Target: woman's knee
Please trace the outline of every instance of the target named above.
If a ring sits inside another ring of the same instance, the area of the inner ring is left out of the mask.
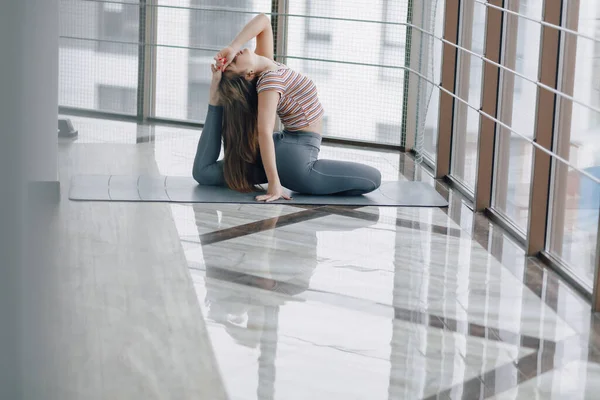
[[[374,190],[378,189],[381,185],[381,173],[378,169],[369,166],[370,172],[369,172],[372,178],[372,180],[374,184],[374,188],[372,189]]]
[[[364,194],[369,193],[377,189],[381,186],[381,174],[379,170],[373,167],[365,165],[361,165],[361,177],[360,182],[362,183],[360,188],[355,191],[360,191]]]
[[[192,172],[192,177],[197,183],[201,185],[216,186],[220,186],[224,184],[224,179],[222,175],[222,170],[214,165],[205,166],[198,168],[194,168]]]

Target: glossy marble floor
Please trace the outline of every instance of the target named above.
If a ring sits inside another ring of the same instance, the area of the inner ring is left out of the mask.
[[[72,117],[80,138],[60,142],[60,160],[63,194],[56,228],[67,232],[71,242],[60,251],[65,281],[61,283],[61,311],[70,322],[60,338],[68,349],[67,363],[74,376],[70,387],[57,389],[63,398],[342,399],[597,399],[600,386],[600,319],[591,315],[589,304],[558,277],[534,259],[526,258],[520,245],[482,216],[473,214],[461,196],[434,182],[424,169],[402,154],[323,146],[321,157],[358,161],[379,167],[385,179],[416,179],[429,182],[450,201],[449,209],[298,207],[276,205],[104,203],[70,202],[66,199],[69,175],[95,173],[188,175],[199,134],[197,130],[163,126],[147,127],[128,123]]]

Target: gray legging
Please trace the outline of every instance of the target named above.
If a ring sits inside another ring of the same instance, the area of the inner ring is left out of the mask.
[[[351,162],[328,160],[317,160],[321,142],[321,135],[310,132],[289,132],[285,131],[273,134],[275,148],[278,174],[282,185],[293,191],[307,194],[322,195],[332,194],[357,195],[368,193],[378,188],[381,182],[381,174],[377,169],[361,164]],[[221,135],[223,112],[222,107],[209,105],[208,111],[203,130],[198,145],[192,172],[194,179],[200,184],[205,185],[224,186],[223,161],[217,161],[221,148]],[[251,166],[250,176],[253,184],[263,184],[268,182],[261,161]]]

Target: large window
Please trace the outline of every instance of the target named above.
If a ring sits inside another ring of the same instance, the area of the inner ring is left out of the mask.
[[[160,0],[157,9],[157,39],[156,60],[157,64],[156,79],[156,116],[162,118],[200,122],[204,119],[208,102],[208,89],[211,77],[210,66],[216,51],[229,44],[248,21],[256,15],[248,12],[270,12],[271,2],[267,0],[190,0],[188,8],[159,7],[171,5],[169,0]],[[255,47],[251,41],[248,46]]]
[[[527,228],[531,180],[533,147],[527,140],[507,128],[499,127],[496,143],[496,179],[492,206],[508,218],[524,235]],[[506,33],[504,42],[503,65],[534,82],[538,80],[538,64],[540,45],[541,25],[538,21],[542,18],[543,0],[519,0],[511,2],[512,10],[531,19],[527,19],[511,14],[505,14]],[[501,71],[500,120],[515,131],[531,140],[534,136],[535,122],[535,113],[531,111],[536,109],[537,85],[509,71]]]
[[[81,109],[124,112],[134,115],[136,111],[135,102],[138,80],[138,52],[139,5],[137,1],[130,0],[114,3],[73,0],[60,0],[60,11],[59,84],[59,105]],[[104,88],[118,87],[134,93],[133,107],[131,101],[119,103],[109,99]],[[123,42],[127,43],[110,43],[105,40]]]
[[[458,60],[459,66],[457,80],[458,96],[469,103],[474,109],[461,102],[456,102],[455,113],[455,131],[454,135],[451,174],[469,190],[474,192],[477,163],[477,152],[480,116],[476,109],[480,108],[481,100],[483,61],[479,58],[466,52],[459,50]],[[486,6],[482,3],[468,2],[462,2],[463,20],[460,38],[460,45],[479,55],[483,55],[485,30]]]
[[[423,134],[423,153],[429,160],[435,163],[438,134],[439,103],[440,97],[440,88],[433,87],[427,111]],[[432,11],[435,19],[434,28],[434,32],[436,39],[433,40],[432,58],[431,62],[432,68],[432,81],[438,84],[441,80],[442,52],[443,42],[437,38],[443,37],[445,0],[440,0],[436,2],[437,8]]]
[[[552,211],[549,226],[549,239],[547,247],[551,254],[566,263],[570,271],[586,285],[591,288],[595,272],[600,201],[600,185],[585,175],[557,161],[554,166],[552,200]],[[600,57],[600,4],[595,0],[581,0],[578,22],[578,31],[589,37],[595,37],[596,41],[581,36],[576,38],[576,58],[567,61],[566,68],[574,72],[574,97],[579,101],[596,109],[600,108],[600,71],[598,66]],[[572,116],[569,128],[560,131],[557,140],[557,148],[561,155],[578,168],[600,180],[600,113],[584,105],[563,103],[566,107],[565,111],[572,106]]]
[[[310,17],[304,19],[304,56],[308,58],[327,59],[331,57],[333,41],[333,34],[330,21],[318,18],[309,18],[312,17],[322,17],[330,8],[335,6],[335,4],[329,4],[325,2],[314,0],[306,0],[305,4],[306,8],[305,15]],[[304,65],[304,71],[310,74],[321,74],[326,76],[331,73],[330,63],[326,62],[314,62],[309,60],[305,60]]]

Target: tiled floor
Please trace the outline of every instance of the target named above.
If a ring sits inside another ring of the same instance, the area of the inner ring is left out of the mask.
[[[126,398],[133,393],[144,398],[315,399],[563,399],[596,399],[600,374],[600,319],[591,315],[589,305],[559,278],[535,260],[527,258],[517,243],[480,215],[474,215],[457,193],[447,191],[409,158],[400,154],[324,146],[320,156],[358,161],[379,167],[385,179],[419,179],[432,183],[450,202],[449,209],[298,207],[276,205],[75,203],[63,198],[61,217],[75,243],[86,243],[89,252],[66,247],[63,256],[79,259],[75,274],[97,274],[94,279],[102,281],[102,298],[86,295],[86,304],[64,309],[81,319],[84,308],[107,314],[101,319],[86,319],[80,334],[95,339],[80,344],[79,352],[95,340],[103,343],[103,383],[120,370],[120,384],[131,387],[127,390],[88,382],[95,364],[79,372],[70,393],[80,393],[86,383],[102,393],[92,398]],[[64,194],[73,173],[188,175],[200,131],[163,126],[153,127],[73,117],[80,139],[60,142],[61,176]],[[133,332],[141,336],[132,357],[117,357],[123,344],[112,336],[124,331],[105,329],[92,331],[108,317],[116,318],[124,303],[138,307],[124,307]],[[118,251],[104,265],[95,247],[112,246]],[[192,376],[212,373],[199,385]],[[73,369],[83,360],[76,357],[69,362]],[[180,293],[196,294],[191,301]]]

